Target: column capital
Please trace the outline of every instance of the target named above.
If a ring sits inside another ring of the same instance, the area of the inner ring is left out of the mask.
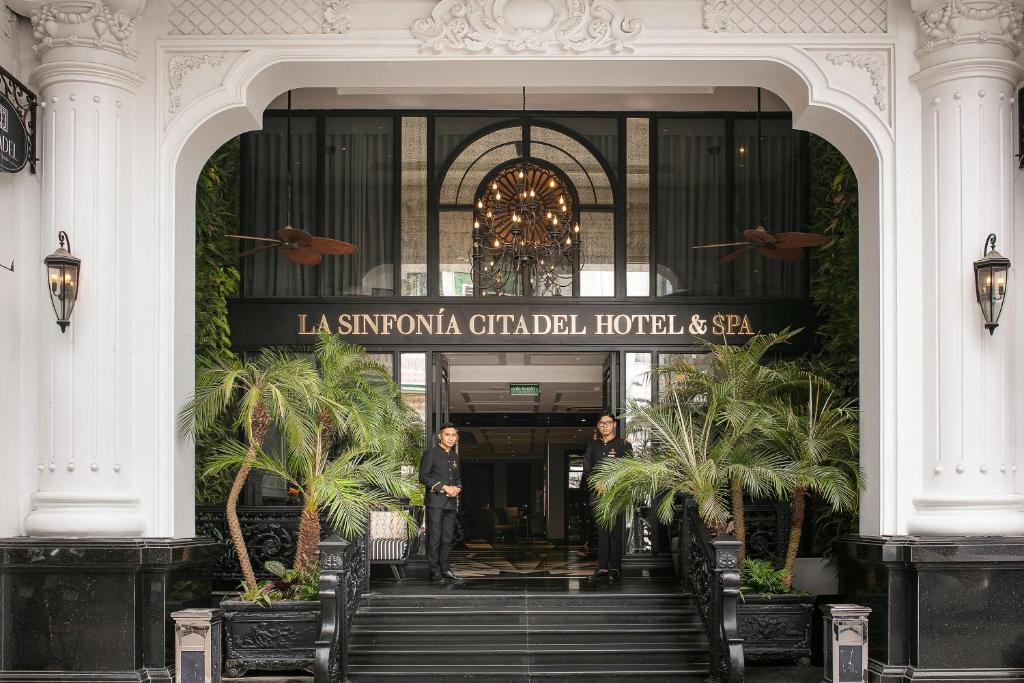
[[[923,69],[943,63],[965,58],[985,57],[999,59],[1014,59],[1020,52],[1022,47],[1020,39],[1021,30],[1024,23],[1024,0],[911,0],[919,28],[920,46],[916,53]]]
[[[32,48],[44,63],[51,61],[76,61],[108,63],[128,67],[137,60],[139,54],[133,47],[133,34],[147,0],[53,0],[48,2],[41,0],[6,0],[6,5],[16,12],[31,19],[35,43]]]

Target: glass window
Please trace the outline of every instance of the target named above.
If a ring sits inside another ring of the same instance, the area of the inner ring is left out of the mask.
[[[735,266],[718,262],[723,255],[718,249],[694,249],[695,246],[734,241],[736,237],[728,224],[726,182],[726,166],[728,155],[723,153],[726,135],[725,121],[720,119],[658,119],[656,237],[657,295],[717,296],[727,294],[731,274]]]
[[[742,239],[742,231],[762,224],[773,233],[805,230],[807,193],[804,166],[801,160],[802,146],[801,132],[793,130],[789,119],[772,118],[762,120],[762,146],[757,145],[757,121],[748,119],[736,121],[735,133],[736,149],[733,159],[736,186],[733,194],[735,229],[729,237]],[[800,297],[804,290],[804,259],[793,261],[774,260],[757,253],[746,253],[730,264],[736,296]],[[761,215],[758,215],[758,149],[763,150],[762,168]]]
[[[650,136],[648,119],[632,118],[627,120],[627,131],[626,218],[627,222],[626,269],[626,287],[628,296],[649,296],[650,284]]]
[[[505,117],[455,116],[437,116],[434,120],[434,154],[435,172],[439,174],[444,173],[444,165],[460,144],[472,136],[491,126],[497,126],[504,122],[512,127],[518,123]]]
[[[244,140],[242,234],[258,237],[274,237],[279,230],[289,224],[319,235],[320,221],[317,200],[318,156],[316,151],[317,123],[315,117],[293,116],[291,141],[292,167],[291,216],[288,208],[287,165],[288,149],[287,122],[284,117],[267,115],[263,129],[246,134]],[[242,262],[244,278],[243,295],[256,297],[279,296],[316,296],[318,287],[318,268],[296,264],[285,257],[280,249],[270,249],[245,257]],[[243,240],[241,251],[262,247],[264,242]]]
[[[545,117],[543,121],[538,121],[538,124],[549,121],[572,131],[583,138],[595,148],[608,164],[612,173],[617,175],[619,170],[619,119],[615,117],[565,117],[549,118]]]
[[[401,394],[406,403],[410,405],[421,421],[425,424],[426,412],[426,354],[421,352],[401,354],[400,385]]]
[[[472,248],[473,214],[471,210],[451,211],[444,210],[439,213],[439,224],[440,292],[442,296],[473,296],[473,280],[470,256]]]
[[[359,249],[354,255],[326,257],[322,265],[324,294],[328,296],[355,295],[390,295],[394,293],[395,199],[394,138],[392,118],[330,117],[326,119],[325,203],[326,225],[321,235],[355,244]]]
[[[597,158],[580,142],[558,131],[540,126],[532,126],[530,130],[530,156],[550,162],[559,168],[575,187],[582,205],[611,205],[614,201],[611,182]]]
[[[401,296],[425,296],[427,291],[427,121],[424,117],[402,118],[401,246]]]
[[[582,268],[580,275],[580,296],[590,296],[611,297],[615,295],[615,237],[614,232],[615,214],[609,211],[601,212],[591,211],[582,213],[580,222],[581,232]]]
[[[625,353],[625,395],[628,400],[645,401],[651,401],[651,377],[652,353]]]
[[[493,132],[469,144],[453,162],[442,181],[439,200],[441,205],[471,205],[477,200],[476,194],[486,176],[503,163],[521,156],[522,134],[522,126],[514,126]]]
[[[368,356],[385,367],[388,373],[394,377],[394,358],[392,353],[367,353]]]

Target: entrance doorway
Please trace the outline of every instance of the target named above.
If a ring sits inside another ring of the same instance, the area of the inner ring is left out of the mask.
[[[433,353],[432,424],[435,430],[447,420],[459,427],[464,490],[461,499],[460,518],[463,530],[463,547],[456,551],[455,565],[465,576],[583,576],[593,571],[588,532],[591,526],[583,488],[581,459],[601,410],[617,408],[617,354],[613,352],[501,352]]]

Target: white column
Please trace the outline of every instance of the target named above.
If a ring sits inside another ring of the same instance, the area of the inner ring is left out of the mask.
[[[1018,493],[1014,437],[1014,354],[1013,323],[1006,319],[992,337],[985,328],[976,298],[972,262],[981,257],[986,235],[996,233],[1000,253],[1013,253],[1012,182],[1016,167],[1016,86],[1023,74],[1016,61],[1022,12],[1007,0],[997,2],[915,3],[922,32],[922,46],[918,53],[921,69],[913,79],[920,89],[923,144],[923,218],[924,358],[922,491],[914,497],[915,511],[908,523],[908,532],[920,535],[1003,535],[1024,533],[1024,498]],[[1022,279],[1011,275],[1011,297],[1021,295]]]
[[[142,1],[127,3],[19,2],[19,11],[31,11],[40,64],[31,76],[44,104],[39,121],[42,188],[42,230],[39,239],[39,255],[54,251],[60,229],[69,233],[73,254],[82,260],[79,295],[67,334],[62,334],[51,315],[44,316],[38,332],[42,371],[39,383],[39,422],[38,485],[23,527],[29,536],[142,536],[145,526],[133,473],[133,461],[147,455],[130,452],[129,433],[137,403],[147,398],[131,387],[131,303],[134,289],[144,284],[131,280],[133,230],[131,215],[132,140],[131,127],[134,99],[142,80],[133,70],[136,56],[129,43]],[[47,306],[42,263],[24,265],[39,270],[39,306]]]

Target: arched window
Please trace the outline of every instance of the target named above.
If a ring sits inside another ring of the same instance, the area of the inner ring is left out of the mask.
[[[471,261],[474,203],[484,182],[498,170],[520,159],[533,160],[557,172],[572,189],[576,200],[582,249],[580,257],[582,267],[568,287],[538,287],[529,292],[529,285],[505,289],[504,294],[521,294],[527,291],[534,296],[570,295],[587,296],[614,296],[615,208],[615,187],[612,166],[594,141],[582,138],[553,122],[532,120],[526,123],[511,121],[497,123],[458,143],[440,166],[437,190],[440,293],[445,296],[467,296],[484,294],[475,290]]]

